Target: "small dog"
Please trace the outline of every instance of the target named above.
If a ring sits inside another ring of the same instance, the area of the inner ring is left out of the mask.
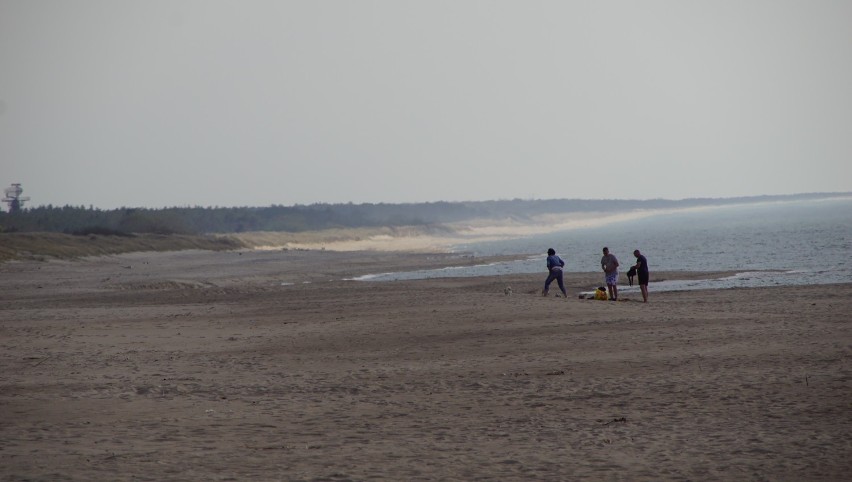
[[[635,265],[633,266],[628,270],[627,275],[629,281],[629,285],[632,286],[633,284],[633,279],[636,275],[637,274]]]

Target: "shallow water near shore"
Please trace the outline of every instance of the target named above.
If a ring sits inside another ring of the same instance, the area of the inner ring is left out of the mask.
[[[602,227],[558,232],[509,240],[455,246],[456,251],[470,252],[478,256],[517,255],[519,260],[473,266],[368,275],[357,279],[364,281],[384,281],[455,277],[488,276],[543,272],[546,248],[553,247],[566,262],[566,273],[597,271],[601,248],[605,245],[618,256],[622,266],[621,282],[627,285],[626,271],[635,261],[632,251],[639,248],[648,259],[652,274],[651,280],[655,290],[677,290],[852,283],[852,263],[848,260],[852,249],[852,197],[827,200],[753,204],[660,214],[634,221],[623,221]],[[739,271],[738,276],[688,282],[670,281],[654,283],[654,270],[662,271]]]

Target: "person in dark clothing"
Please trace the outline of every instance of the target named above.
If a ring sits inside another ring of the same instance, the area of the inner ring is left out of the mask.
[[[554,248],[548,249],[547,268],[549,273],[542,292],[542,296],[547,296],[551,282],[556,280],[561,291],[567,300],[567,292],[564,286],[563,277],[563,270],[565,263],[556,253]]]
[[[647,260],[645,256],[641,254],[637,248],[633,253],[637,260],[635,266],[638,277],[638,282],[643,298],[644,303],[648,303],[648,292],[649,272]]]

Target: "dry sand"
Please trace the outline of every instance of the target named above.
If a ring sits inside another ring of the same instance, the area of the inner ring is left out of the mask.
[[[0,478],[15,480],[849,480],[852,473],[851,285],[653,293],[649,305],[631,299],[616,303],[577,299],[574,294],[600,284],[599,274],[567,274],[571,298],[539,297],[543,275],[373,283],[342,280],[360,274],[483,261],[448,255],[310,252],[309,251],[141,253],[76,261],[12,262],[0,265]],[[653,273],[670,279],[709,274]]]

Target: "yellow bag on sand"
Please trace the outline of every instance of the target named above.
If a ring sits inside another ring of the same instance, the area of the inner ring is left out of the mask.
[[[607,301],[608,297],[606,290],[597,289],[594,296],[595,300],[602,300]]]

